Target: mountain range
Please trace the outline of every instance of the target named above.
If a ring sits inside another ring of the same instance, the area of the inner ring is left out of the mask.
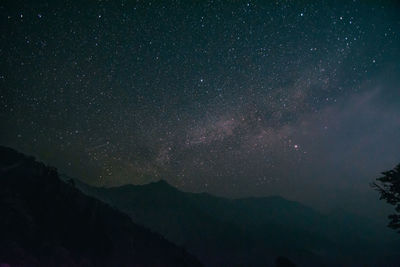
[[[0,266],[213,266],[397,266],[400,261],[400,236],[372,220],[339,211],[332,214],[324,214],[302,204],[277,196],[231,199],[208,194],[183,192],[163,180],[143,185],[127,185],[116,187],[96,187],[58,173],[56,169],[48,166],[10,148],[0,146]]]
[[[196,256],[205,264],[211,266],[271,266],[276,258],[282,256],[287,257],[300,266],[397,266],[400,261],[400,237],[383,226],[371,220],[340,211],[333,214],[323,214],[299,203],[276,196],[257,198],[227,199],[204,193],[190,193],[180,191],[165,181],[162,180],[144,185],[127,185],[109,188],[92,187],[77,180],[77,187],[87,194],[102,200],[130,216],[132,220],[149,228],[163,235],[170,241],[183,247]]]
[[[7,147],[0,147],[0,266],[201,266],[200,262],[194,257],[181,248],[171,243],[161,236],[135,223],[126,215],[104,203],[94,198],[85,195],[71,184],[65,182],[59,179],[56,169],[35,161],[34,157],[29,157]]]

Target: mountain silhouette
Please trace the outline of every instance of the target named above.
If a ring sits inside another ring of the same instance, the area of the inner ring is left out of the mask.
[[[230,266],[234,265],[273,266],[277,258],[287,257],[299,266],[340,266],[345,265],[360,266],[365,264],[395,266],[400,262],[400,253],[396,248],[400,243],[386,228],[379,228],[374,223],[355,216],[337,214],[329,217],[297,202],[287,200],[278,196],[256,198],[230,199],[215,196],[205,193],[188,193],[180,191],[165,181],[162,180],[144,185],[129,185],[107,188],[93,187],[78,181],[76,186],[86,193],[102,200],[117,208],[130,216],[132,220],[161,234],[171,241],[183,247],[208,266]]]
[[[12,149],[0,146],[0,265],[19,266],[197,266],[201,264],[194,256],[207,266],[395,266],[400,262],[399,239],[388,228],[381,229],[372,222],[356,216],[338,211],[331,215],[325,215],[299,203],[276,196],[257,198],[228,199],[204,193],[189,193],[181,191],[162,180],[144,185],[127,185],[109,188],[91,186],[66,176],[59,177],[56,169],[45,165]]]
[[[59,179],[56,169],[38,162],[34,159],[9,148],[0,146],[0,266],[201,266],[200,262],[181,248],[167,241],[160,235],[132,222],[131,218],[101,201],[85,195],[76,188],[73,180],[66,182]]]

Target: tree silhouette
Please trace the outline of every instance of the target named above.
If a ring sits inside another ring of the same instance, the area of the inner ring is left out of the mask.
[[[388,203],[395,206],[395,214],[388,215],[390,220],[388,226],[391,228],[397,230],[400,234],[400,163],[392,170],[382,172],[383,177],[377,178],[376,181],[372,183],[372,187],[380,193],[380,199],[384,199]]]

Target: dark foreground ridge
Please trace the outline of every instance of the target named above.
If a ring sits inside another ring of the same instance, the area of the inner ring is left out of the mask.
[[[59,179],[56,169],[47,166],[10,148],[0,146],[0,264],[7,264],[11,266],[197,266],[201,264],[183,249],[167,241],[161,236],[133,223],[129,217],[98,200],[83,194],[76,188],[72,181],[67,183]]]

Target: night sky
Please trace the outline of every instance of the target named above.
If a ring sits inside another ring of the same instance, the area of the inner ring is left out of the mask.
[[[148,183],[162,178],[183,190],[198,192],[204,191],[223,196],[259,196],[275,194],[306,202],[335,200],[345,194],[360,195],[372,191],[368,184],[382,172],[400,162],[400,6],[393,1],[181,1],[0,1],[1,36],[0,49],[0,144],[10,146],[57,167],[61,173],[80,178],[91,184],[106,186]]]

